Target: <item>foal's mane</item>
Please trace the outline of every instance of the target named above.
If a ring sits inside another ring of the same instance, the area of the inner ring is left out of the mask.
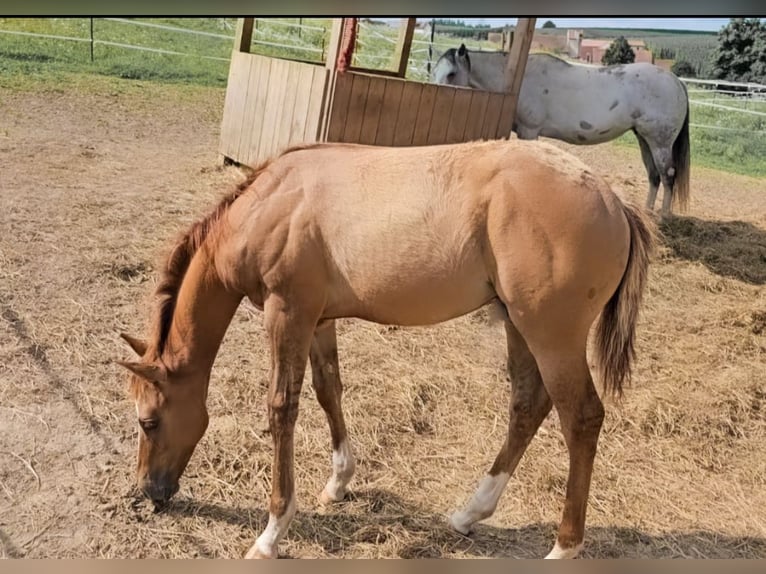
[[[292,152],[317,147],[322,144],[305,144],[291,147],[278,156],[269,159],[259,165],[233,190],[224,196],[210,213],[190,226],[186,231],[182,233],[169,253],[162,267],[160,280],[155,290],[155,310],[151,337],[157,357],[161,355],[166,345],[180,288],[193,257],[208,240],[215,242],[220,235],[214,233],[223,216],[237,199],[250,189],[260,175],[277,159]]]

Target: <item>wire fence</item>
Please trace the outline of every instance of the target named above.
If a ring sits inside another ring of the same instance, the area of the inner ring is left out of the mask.
[[[128,78],[167,79],[207,83],[225,87],[237,20],[230,18],[161,19],[94,18],[0,19],[0,78],[4,70],[25,70],[59,63]],[[718,154],[730,163],[750,163],[760,165],[761,158],[766,157],[766,85],[719,80],[683,79],[686,84],[691,108],[691,127],[696,153]],[[287,18],[259,18],[254,21],[252,51],[266,55],[320,62],[325,60],[331,25],[331,19]],[[407,79],[428,81],[431,67],[444,51],[464,43],[472,50],[498,51],[503,46],[477,37],[471,38],[430,21],[416,27],[408,64]],[[392,69],[399,30],[394,26],[360,19],[353,65],[371,69]]]

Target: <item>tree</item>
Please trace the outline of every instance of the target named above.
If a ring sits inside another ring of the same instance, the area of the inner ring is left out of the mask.
[[[678,60],[672,65],[671,70],[676,76],[688,78],[693,78],[697,76],[696,71],[693,65],[689,62],[685,60]]]
[[[606,51],[602,59],[602,64],[607,65],[612,65],[633,63],[635,60],[635,54],[629,45],[628,41],[622,36],[620,36],[612,42],[612,43]]]
[[[542,26],[543,29],[556,28],[556,27],[555,23],[550,20],[547,20]]]
[[[758,18],[734,18],[725,26],[720,31],[718,35],[718,45],[712,57],[713,77],[733,81],[752,81],[761,83],[766,81],[766,25]]]

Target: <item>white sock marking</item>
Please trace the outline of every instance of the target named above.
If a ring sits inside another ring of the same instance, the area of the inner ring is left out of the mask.
[[[464,534],[469,534],[474,523],[490,516],[494,511],[501,495],[510,478],[509,473],[500,473],[495,476],[488,475],[481,480],[474,494],[465,509],[461,511],[456,511],[450,518],[450,523],[454,529]]]
[[[579,553],[583,547],[583,542],[571,548],[562,548],[557,540],[553,548],[545,558],[546,559],[571,559],[576,557]]]
[[[323,498],[329,501],[342,501],[346,494],[346,488],[353,476],[355,469],[355,459],[348,441],[344,439],[340,444],[337,450],[333,451],[332,458],[332,474],[325,487],[323,494]]]
[[[285,514],[280,517],[270,514],[267,526],[246,555],[246,558],[277,558],[279,541],[283,538],[294,515],[296,510],[295,497],[293,497],[288,505]]]

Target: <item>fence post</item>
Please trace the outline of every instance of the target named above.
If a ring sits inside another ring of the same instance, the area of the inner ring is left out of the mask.
[[[90,57],[92,64],[94,61],[94,19],[92,16],[90,19]]]
[[[257,19],[251,18],[239,18],[237,21],[234,44],[234,51],[248,53],[252,52],[251,51],[253,32],[253,27]]]
[[[400,31],[395,50],[394,63],[395,61],[397,77],[405,78],[416,22],[416,18],[404,18],[402,21]]]
[[[428,48],[428,54],[427,71],[430,77],[431,68],[433,53],[433,44],[435,36],[435,19],[432,19],[431,23],[430,40]]]

